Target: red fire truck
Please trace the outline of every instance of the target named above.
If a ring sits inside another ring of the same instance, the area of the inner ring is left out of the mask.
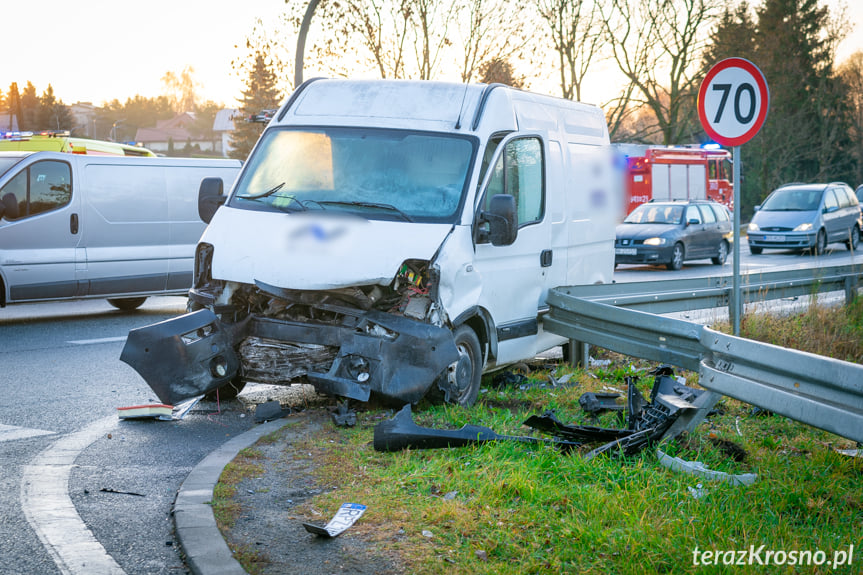
[[[733,210],[733,199],[731,155],[728,151],[719,149],[706,149],[695,147],[672,147],[629,144],[617,144],[618,151],[626,158],[625,168],[624,201],[626,215],[636,207],[652,199],[660,200],[679,199],[709,199],[720,202]]]

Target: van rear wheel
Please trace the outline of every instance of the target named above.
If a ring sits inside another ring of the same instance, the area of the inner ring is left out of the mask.
[[[111,298],[107,299],[107,302],[114,307],[121,310],[126,311],[134,310],[141,306],[148,297],[135,297],[133,298]]]

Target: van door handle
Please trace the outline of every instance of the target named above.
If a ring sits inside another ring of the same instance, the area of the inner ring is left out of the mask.
[[[72,213],[70,217],[70,232],[74,235],[78,233],[79,226],[78,215],[77,213]]]
[[[553,250],[543,250],[540,255],[540,259],[541,267],[550,267],[552,264],[553,254]]]

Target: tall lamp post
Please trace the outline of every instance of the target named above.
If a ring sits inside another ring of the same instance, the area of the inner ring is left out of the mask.
[[[310,0],[305,13],[298,36],[296,53],[295,58],[295,70],[294,89],[298,88],[303,83],[303,63],[305,42],[311,20],[319,0]]]

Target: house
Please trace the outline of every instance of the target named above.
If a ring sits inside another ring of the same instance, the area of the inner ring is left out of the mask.
[[[175,151],[179,152],[188,145],[195,147],[202,152],[220,152],[221,141],[213,139],[208,139],[194,130],[195,112],[183,112],[170,119],[157,121],[156,127],[138,128],[135,138],[135,142],[158,153],[167,153],[172,146]]]
[[[216,135],[220,138],[222,155],[226,157],[228,156],[232,148],[230,144],[230,135],[234,128],[234,118],[239,116],[241,112],[237,109],[232,109],[226,108],[218,111],[214,119],[213,130]]]

